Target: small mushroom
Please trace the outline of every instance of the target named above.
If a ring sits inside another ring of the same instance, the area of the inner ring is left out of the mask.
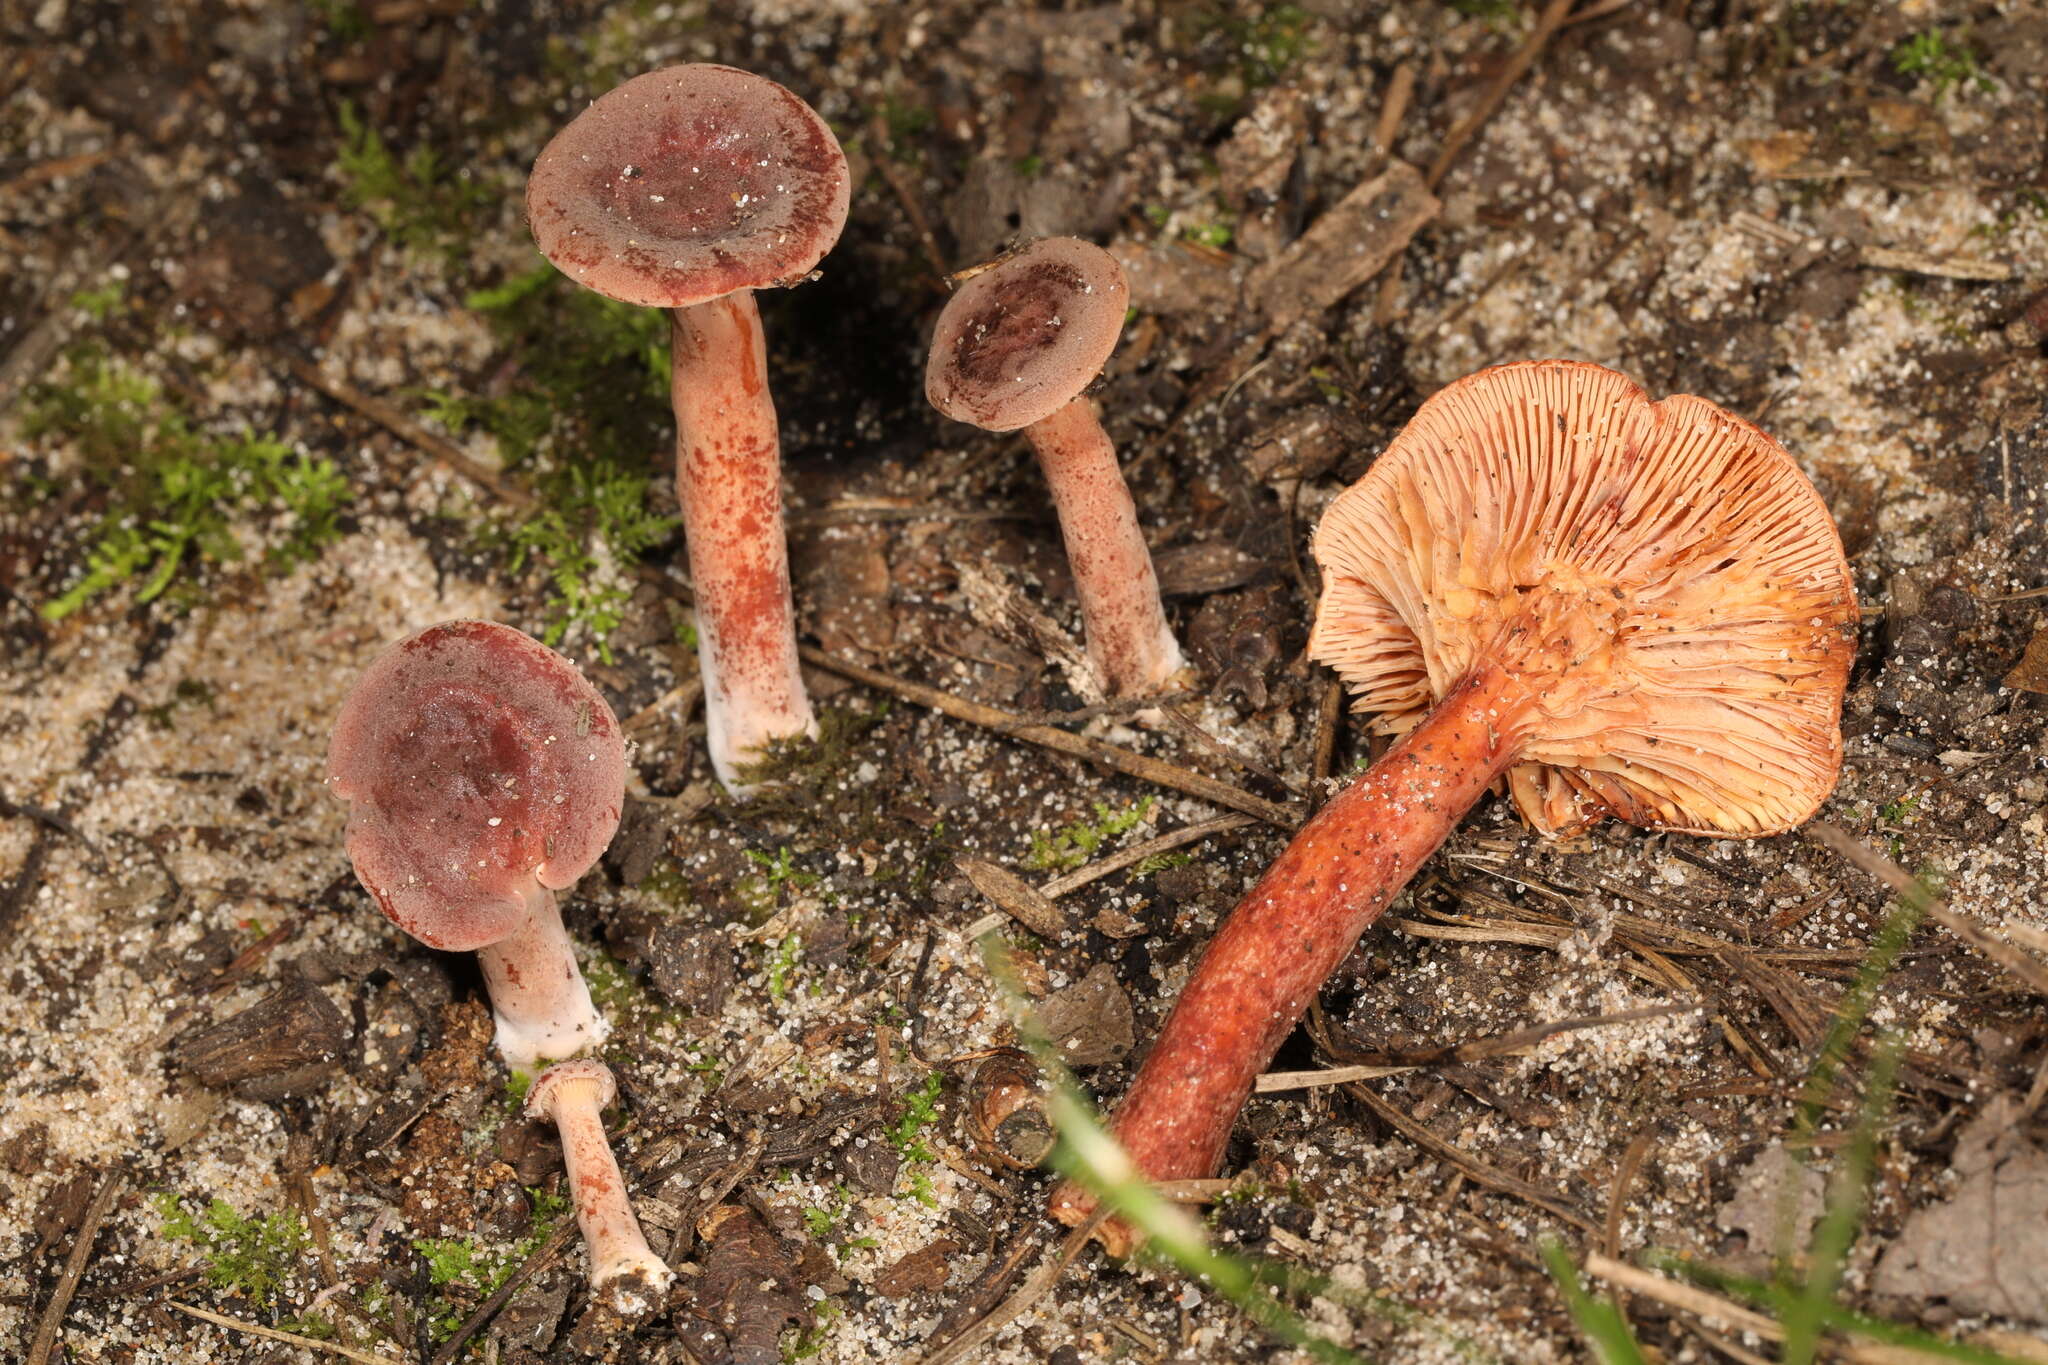
[[[1332,503],[1314,537],[1324,582],[1310,652],[1338,671],[1395,746],[1305,825],[1217,933],[1163,1027],[1112,1125],[1140,1171],[1158,1181],[1211,1175],[1249,1089],[1328,974],[1484,791],[1502,777],[1521,814],[1544,835],[1562,834],[1611,815],[1651,828],[1736,838],[1773,834],[1803,822],[1833,789],[1842,756],[1839,713],[1860,622],[1848,568],[1827,507],[1789,456],[1759,429],[1694,396],[1652,401],[1626,377],[1587,362],[1545,361],[1500,366],[1463,379],[1430,398],[1361,480]],[[1079,1225],[1094,1200],[1069,1184],[1054,1193],[1055,1216]],[[1114,1253],[1129,1251],[1132,1230],[1111,1221],[1101,1236]]]
[[[477,952],[494,1009],[498,1047],[512,1068],[529,1071],[541,1058],[566,1058],[601,1040],[607,1030],[580,976],[556,899],[595,863],[616,830],[622,808],[625,762],[620,726],[605,700],[569,661],[514,628],[486,621],[455,621],[431,627],[388,646],[366,668],[345,699],[330,740],[326,781],[350,806],[345,845],[359,879],[391,922],[432,949]]]
[[[674,1272],[650,1249],[628,1199],[622,1174],[604,1132],[601,1113],[616,1098],[616,1080],[604,1062],[586,1058],[550,1066],[535,1079],[525,1102],[526,1117],[555,1123],[560,1137],[568,1185],[590,1259],[590,1290],[625,1318],[639,1317],[657,1307],[674,1280]]]
[[[1038,240],[972,273],[948,302],[934,329],[926,375],[927,399],[946,416],[996,433],[1022,429],[1038,456],[1055,504],[1082,610],[1090,659],[1111,696],[1130,697],[1159,692],[1186,664],[1165,617],[1153,564],[1114,450],[1083,391],[1098,375],[1122,331],[1129,290],[1118,261],[1097,246],[1071,237]]]
[[[677,422],[677,482],[695,598],[709,747],[717,776],[730,792],[745,794],[737,769],[760,747],[776,739],[815,733],[815,718],[799,672],[781,498],[778,426],[765,377],[765,343],[753,290],[802,282],[837,241],[849,207],[846,159],[826,123],[799,98],[773,81],[729,67],[695,63],[645,73],[604,94],[552,139],[536,161],[526,192],[530,226],[540,250],[575,282],[620,301],[671,310],[672,396]]]

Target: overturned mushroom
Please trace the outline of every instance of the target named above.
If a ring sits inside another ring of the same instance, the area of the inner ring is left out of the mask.
[[[1307,824],[1235,910],[1204,953],[1112,1125],[1142,1173],[1158,1181],[1211,1175],[1248,1090],[1324,979],[1482,793],[1502,776],[1522,816],[1551,836],[1612,816],[1657,829],[1741,838],[1780,832],[1805,820],[1833,788],[1841,758],[1839,713],[1859,618],[1841,543],[1823,502],[1787,454],[1762,431],[1695,396],[1652,401],[1626,377],[1588,363],[1549,360],[1486,369],[1432,396],[1362,479],[1332,504],[1314,538],[1324,583],[1310,649],[1351,685],[1377,731],[1400,741]],[[1054,1194],[1055,1216],[1078,1225],[1094,1200],[1069,1184]],[[1128,1251],[1133,1233],[1112,1221],[1101,1235],[1114,1252]]]
[[[623,1317],[639,1317],[658,1305],[675,1278],[673,1272],[649,1247],[628,1199],[623,1178],[604,1131],[600,1114],[616,1097],[616,1080],[607,1066],[593,1059],[581,1059],[549,1067],[535,1079],[524,1104],[527,1117],[554,1122],[560,1135],[568,1187],[590,1259],[590,1289]]]
[[[328,784],[351,804],[345,844],[359,879],[393,923],[432,949],[477,952],[495,1013],[497,1045],[511,1066],[525,1071],[542,1058],[565,1058],[602,1039],[606,1030],[578,970],[557,906],[557,893],[573,885],[597,860],[615,832],[622,808],[625,760],[617,719],[602,696],[567,659],[513,628],[485,621],[456,621],[431,627],[389,646],[370,663],[349,693],[334,726],[327,759]]]
[[[535,163],[526,194],[530,226],[540,250],[577,283],[618,300],[671,310],[673,400],[677,422],[677,481],[695,597],[709,746],[718,778],[730,791],[743,792],[737,769],[757,749],[775,739],[815,733],[815,719],[799,673],[781,499],[778,427],[766,380],[765,344],[753,290],[802,282],[837,241],[849,207],[849,180],[844,154],[824,121],[797,96],[767,79],[721,65],[683,65],[640,75],[600,97],[549,143]]]
[[[1186,665],[1165,617],[1152,561],[1114,450],[1084,393],[1112,351],[1123,326],[1129,292],[1121,267],[1106,251],[1072,237],[1036,241],[969,276],[942,311],[932,341],[926,376],[927,399],[946,416],[998,433],[1022,428],[1036,452],[1053,496],[1085,623],[1089,656],[1111,696],[1125,697],[1158,692]]]

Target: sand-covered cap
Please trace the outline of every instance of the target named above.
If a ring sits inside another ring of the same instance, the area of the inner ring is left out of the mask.
[[[512,627],[485,621],[455,621],[427,628],[386,648],[370,663],[345,700],[329,743],[328,783],[351,804],[345,844],[359,878],[391,921],[431,948],[472,952],[502,939],[525,920],[536,888],[559,890],[573,885],[600,856],[616,829],[623,803],[625,756],[619,725],[607,702],[568,660]]]
[[[530,226],[541,252],[578,283],[626,303],[684,308],[742,289],[794,283],[807,276],[837,241],[848,213],[850,188],[846,159],[830,128],[803,100],[775,82],[732,67],[691,63],[642,74],[602,95],[551,140],[535,163],[526,194]]]
[[[926,378],[927,399],[946,416],[992,431],[1015,431],[1053,414],[1093,382],[1116,344],[1128,307],[1128,288],[1122,267],[1106,251],[1080,239],[1062,237],[1036,240],[973,274],[956,291],[941,314],[932,339]]]
[[[597,1108],[601,1110],[611,1105],[617,1094],[617,1084],[614,1074],[606,1064],[594,1058],[581,1058],[554,1064],[543,1071],[532,1082],[524,1104],[524,1114],[530,1118],[552,1120],[561,1085],[571,1082],[592,1083],[598,1085]]]
[[[1405,733],[1457,680],[1492,659],[1523,679],[1536,700],[1508,785],[1525,819],[1552,834],[1613,814],[1640,825],[1707,834],[1754,835],[1781,831],[1807,818],[1834,786],[1841,760],[1839,712],[1860,620],[1840,539],[1823,500],[1784,450],[1758,428],[1695,396],[1651,400],[1627,377],[1588,362],[1542,361],[1492,367],[1433,395],[1360,481],[1331,504],[1314,538],[1325,580],[1310,651],[1341,674],[1382,733]]]

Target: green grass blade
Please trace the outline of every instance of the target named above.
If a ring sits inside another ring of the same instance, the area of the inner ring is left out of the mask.
[[[1547,1237],[1541,1244],[1542,1257],[1580,1331],[1592,1346],[1602,1365],[1646,1365],[1645,1359],[1624,1317],[1611,1299],[1595,1299],[1586,1291],[1571,1257],[1560,1241]]]

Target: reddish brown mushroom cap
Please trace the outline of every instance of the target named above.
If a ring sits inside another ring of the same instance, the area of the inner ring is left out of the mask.
[[[360,879],[393,923],[432,948],[469,952],[496,943],[526,922],[535,885],[557,891],[572,885],[597,860],[616,829],[623,801],[624,747],[616,718],[600,693],[563,657],[515,629],[486,621],[457,621],[434,626],[391,645],[373,660],[346,698],[329,744],[328,782],[350,805],[346,847]]]
[[[1314,538],[1325,579],[1310,651],[1341,674],[1382,733],[1404,733],[1477,664],[1500,662],[1538,698],[1507,781],[1521,813],[1548,834],[1614,815],[1637,824],[1705,834],[1754,835],[1781,831],[1807,818],[1833,787],[1842,757],[1838,716],[1860,620],[1840,539],[1823,501],[1786,452],[1756,427],[1695,396],[1652,401],[1628,378],[1590,363],[1548,360],[1501,366],[1465,378],[1432,397],[1360,481],[1331,504]]]
[[[948,417],[993,431],[1013,431],[1046,418],[1078,396],[1097,376],[1120,336],[1128,304],[1128,287],[1120,264],[1105,251],[1077,238],[1049,238],[1033,242],[976,273],[960,286],[940,315],[931,343],[926,380],[928,401]]]
[[[845,157],[827,124],[797,96],[771,80],[729,67],[695,63],[637,76],[600,97],[550,141],[535,163],[526,194],[530,226],[541,252],[578,283],[626,303],[684,308],[742,289],[797,282],[836,244],[849,208],[850,185]]]

